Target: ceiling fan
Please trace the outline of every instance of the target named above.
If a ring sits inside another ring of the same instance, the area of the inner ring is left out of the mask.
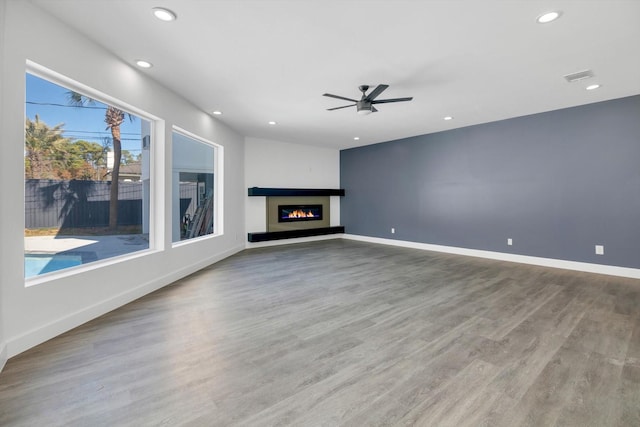
[[[368,114],[379,111],[374,106],[374,104],[390,103],[397,102],[409,101],[413,99],[413,97],[409,97],[379,100],[374,99],[390,86],[384,84],[380,84],[373,89],[367,96],[366,93],[370,86],[368,85],[363,85],[359,86],[359,90],[362,92],[362,96],[360,100],[357,100],[340,96],[327,93],[322,94],[325,96],[339,99],[353,102],[356,104],[353,104],[337,107],[326,109],[329,111],[355,106],[356,106],[358,114]]]

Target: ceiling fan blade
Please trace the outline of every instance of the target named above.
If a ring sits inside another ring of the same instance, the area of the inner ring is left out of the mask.
[[[372,104],[393,103],[394,102],[396,102],[410,101],[414,98],[412,97],[405,97],[403,98],[398,98],[390,99],[378,100],[372,101]]]
[[[378,111],[373,105],[371,108],[372,113],[378,112]]]
[[[344,108],[351,107],[355,106],[357,104],[350,104],[352,105],[348,105],[337,107],[327,109],[327,111],[331,111],[340,109]]]
[[[389,87],[388,85],[384,84],[380,84],[370,93],[365,97],[365,101],[366,100],[372,101],[373,100]]]
[[[349,101],[353,102],[357,102],[357,100],[340,96],[327,93],[324,93],[323,96],[331,97],[334,98]]]

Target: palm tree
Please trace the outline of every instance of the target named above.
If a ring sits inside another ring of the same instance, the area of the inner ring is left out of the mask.
[[[106,129],[111,131],[114,153],[114,162],[111,174],[111,178],[109,212],[109,229],[113,231],[117,229],[118,210],[119,174],[121,159],[121,138],[120,125],[124,122],[125,112],[113,106],[107,106],[104,120],[107,125]],[[69,104],[77,106],[83,106],[95,103],[94,100],[79,93],[70,90],[68,93]],[[132,121],[132,115],[128,115]]]
[[[118,208],[119,176],[119,172],[121,160],[121,140],[120,125],[123,123],[125,114],[123,111],[112,106],[108,106],[105,116],[105,122],[112,135],[114,154],[114,163],[112,171],[112,181],[110,191],[109,222],[109,228],[114,231],[117,227]]]
[[[33,121],[26,117],[25,132],[25,171],[28,178],[53,178],[55,155],[57,147],[68,140],[62,136],[64,123],[57,124],[53,127],[49,127],[46,123],[40,121],[38,114]]]

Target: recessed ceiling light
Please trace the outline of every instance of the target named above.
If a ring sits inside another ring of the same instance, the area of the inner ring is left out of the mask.
[[[553,11],[541,15],[537,17],[536,21],[542,24],[551,22],[557,19],[561,16],[561,12],[557,11]]]
[[[354,137],[353,139],[357,141],[361,138],[358,137]]]
[[[454,118],[451,116],[447,116],[443,118],[445,119],[443,120],[449,121],[447,120],[451,120]]]
[[[172,11],[168,9],[159,7],[156,7],[152,9],[154,16],[158,19],[167,22],[173,21],[177,19],[177,15]]]
[[[152,66],[153,65],[149,62],[144,60],[136,60],[135,62],[138,67],[143,68],[151,68]]]
[[[212,114],[215,115],[222,115],[223,113],[221,111],[217,110],[215,111],[213,111]]]
[[[587,85],[586,90],[594,90],[599,88],[602,86],[599,84],[593,84],[588,86]]]
[[[278,124],[274,121],[269,121],[268,124],[271,125],[275,125]]]

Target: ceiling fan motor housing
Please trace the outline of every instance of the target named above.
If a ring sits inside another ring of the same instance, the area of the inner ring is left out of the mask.
[[[372,107],[373,107],[372,103],[367,101],[357,101],[356,105],[358,114],[364,115],[372,113],[373,111]]]

